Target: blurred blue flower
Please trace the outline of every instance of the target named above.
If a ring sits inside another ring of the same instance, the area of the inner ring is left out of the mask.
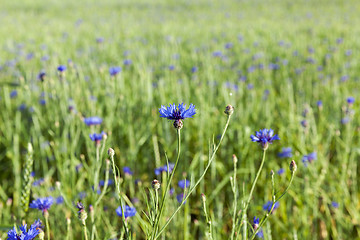
[[[355,102],[355,98],[353,97],[348,97],[347,100],[348,105],[349,104],[353,104]]]
[[[121,71],[121,67],[110,67],[109,70],[109,72],[111,76],[115,76]]]
[[[43,82],[45,80],[46,74],[45,72],[41,71],[38,75],[38,79]]]
[[[258,228],[260,223],[259,218],[256,218],[256,216],[254,216],[253,223],[252,225],[255,232]],[[256,235],[257,237],[262,238],[264,237],[262,229],[259,230],[261,231],[258,231]]]
[[[229,43],[226,43],[225,46],[226,49],[229,49],[233,47],[233,45],[230,41]]]
[[[105,181],[104,180],[100,180],[99,182],[99,186],[101,186],[101,187],[105,185]],[[108,180],[108,185],[113,185],[114,183],[115,182],[111,179]]]
[[[15,90],[14,90],[10,92],[10,98],[16,98],[18,96],[18,92]]]
[[[171,65],[167,68],[171,71],[175,69],[175,66],[173,65]]]
[[[99,43],[103,43],[104,42],[104,38],[102,37],[98,37],[97,39],[96,37],[96,42]]]
[[[274,136],[274,131],[271,129],[263,129],[255,132],[255,135],[251,135],[250,137],[253,142],[257,142],[262,144],[263,149],[267,149],[268,145],[268,144],[272,144],[274,140],[280,140],[279,136],[276,133]]]
[[[87,195],[86,192],[82,191],[84,192],[80,192],[78,195],[80,200],[84,199]]]
[[[213,56],[216,57],[221,57],[222,56],[222,52],[220,51],[215,51],[214,53],[213,51]]]
[[[263,205],[263,210],[270,212],[269,211],[271,210],[273,202],[272,204],[272,201],[269,201]],[[273,211],[277,209],[279,206],[279,202],[276,202],[274,205]]]
[[[127,205],[124,208],[123,206],[124,213],[124,217],[126,218],[130,217],[135,216],[136,212],[137,212],[135,207],[131,207]],[[119,206],[116,210],[117,215],[121,217],[122,217],[123,212],[122,211],[121,207]]]
[[[183,189],[186,187],[187,188],[188,188],[190,184],[189,180],[183,179],[184,180],[180,180],[178,183],[178,186]]]
[[[124,173],[129,175],[133,175],[133,173],[130,168],[130,167],[125,166],[124,168],[123,166],[123,169]]]
[[[39,198],[35,200],[32,201],[29,205],[30,208],[39,209],[37,210],[42,210],[44,212],[48,210],[51,206],[53,203],[53,198],[51,197],[45,197],[43,198]]]
[[[283,158],[288,158],[292,157],[292,148],[290,147],[284,147],[286,148],[282,148],[282,152],[278,153],[278,157]]]
[[[90,139],[93,141],[98,142],[102,140],[104,135],[106,135],[106,134],[103,130],[100,134],[94,133],[89,135]]]
[[[277,172],[278,175],[282,175],[285,171],[284,168],[280,168]]]
[[[43,182],[44,184],[44,178],[40,178],[40,179],[34,181],[32,185],[33,186],[40,186]]]
[[[60,72],[62,72],[66,70],[67,69],[65,65],[62,65],[58,66],[57,70]]]
[[[320,100],[318,100],[317,103],[317,105],[319,108],[323,106],[323,102]]]
[[[182,202],[184,198],[185,197],[187,196],[183,194],[185,193],[181,193],[177,195],[176,198],[179,203],[183,203]],[[186,202],[185,200],[183,204],[187,203]]]
[[[191,68],[191,72],[194,73],[198,71],[198,68],[195,66]]]
[[[128,59],[125,59],[123,62],[124,65],[131,65],[132,64],[132,60]]]
[[[39,102],[40,105],[46,105],[46,100],[44,99],[40,99]]]
[[[302,161],[306,166],[308,162],[309,163],[310,163],[317,159],[317,153],[315,152],[313,152],[307,155],[304,155],[303,159],[302,157]]]
[[[55,200],[56,204],[58,204],[58,205],[63,203],[64,202],[64,198],[61,196],[57,197]]]
[[[159,175],[163,172],[167,172],[167,166],[166,164],[163,166],[155,169],[155,175]],[[175,165],[174,163],[169,163],[169,173],[171,173]]]
[[[99,117],[95,116],[96,117],[89,117],[84,119],[84,123],[89,126],[92,125],[96,125],[101,124],[103,120]]]
[[[332,200],[331,205],[332,207],[337,208],[339,207],[339,204],[337,202],[333,201]]]

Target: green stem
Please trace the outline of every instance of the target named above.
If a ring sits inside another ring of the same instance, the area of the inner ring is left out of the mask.
[[[188,193],[185,197],[184,195],[183,202],[184,202],[188,199],[191,194],[203,179],[211,164],[215,157],[215,155],[221,144],[227,129],[231,118],[231,115],[228,115],[228,118],[222,134],[218,144],[214,150],[208,163],[203,173],[193,187],[190,188]],[[155,239],[157,239],[165,229],[175,216],[177,213],[181,208],[183,204],[180,204],[180,205],[171,216],[167,221],[164,226],[160,229],[159,233],[156,235]]]
[[[87,231],[86,225],[84,223],[83,227],[84,235],[85,240],[88,240]]]
[[[47,235],[47,239],[50,240],[50,228],[48,219],[49,215],[46,209],[44,213],[46,227]]]
[[[116,166],[115,165],[114,158],[113,154],[111,157],[112,165],[114,180],[116,187],[117,193],[119,197],[120,201],[120,206],[122,214],[122,218],[124,226],[125,234],[125,239],[129,239],[129,236],[127,224],[125,217],[123,206],[123,201],[120,188],[120,172]],[[116,178],[117,174],[119,179]]]
[[[167,183],[164,194],[163,195],[160,207],[160,210],[156,216],[155,221],[153,232],[151,239],[156,240],[158,236],[155,234],[157,234],[157,230],[160,220],[162,213],[164,209],[166,198],[168,194],[170,188],[171,182],[178,164],[181,150],[181,138],[180,129],[177,129],[178,141],[178,152],[176,161],[173,169],[171,173],[169,178],[167,179]],[[169,171],[169,165],[167,171],[168,173]]]
[[[290,181],[287,187],[281,196],[275,200],[273,200],[272,206],[270,210],[265,215],[261,220],[258,227],[254,232],[251,237],[251,240],[255,238],[256,234],[261,230],[261,228],[267,220],[270,215],[272,212],[275,206],[275,203],[279,201],[288,191],[293,181],[295,175],[295,171],[293,171],[291,177]]]
[[[249,196],[245,204],[245,206],[242,213],[242,218],[243,230],[242,235],[243,233],[243,239],[247,239],[247,210],[251,200],[255,187],[262,170],[265,160],[266,153],[266,149],[264,149],[263,154],[262,162],[261,163],[255,178],[252,185]]]

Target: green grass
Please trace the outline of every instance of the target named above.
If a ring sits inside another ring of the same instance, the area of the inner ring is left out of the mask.
[[[116,0],[94,1],[10,1],[0,0],[0,48],[0,98],[0,238],[6,239],[8,228],[25,220],[30,224],[39,217],[44,222],[40,211],[32,209],[24,216],[20,206],[28,142],[32,142],[35,179],[44,178],[42,186],[32,187],[30,201],[38,197],[61,195],[54,182],[59,181],[69,204],[53,205],[48,212],[52,239],[80,239],[83,235],[81,223],[77,218],[75,205],[81,192],[87,192],[87,197],[82,200],[89,214],[88,222],[89,238],[92,227],[89,206],[97,195],[92,193],[96,163],[96,148],[89,138],[90,133],[104,131],[109,135],[99,159],[101,163],[100,179],[104,179],[106,151],[111,146],[115,151],[115,163],[121,169],[127,165],[134,171],[134,176],[125,176],[121,170],[122,191],[126,194],[125,201],[132,201],[139,214],[127,221],[135,239],[145,239],[147,205],[145,197],[155,176],[154,169],[165,164],[167,155],[171,163],[175,161],[177,152],[177,136],[171,122],[160,118],[158,111],[161,105],[172,103],[194,103],[198,112],[193,119],[186,119],[181,134],[181,154],[173,185],[176,194],[181,193],[176,181],[187,177],[193,184],[203,172],[212,149],[213,138],[216,144],[226,121],[224,110],[229,103],[236,108],[221,147],[205,178],[165,231],[162,239],[207,239],[208,228],[201,198],[201,192],[207,196],[206,207],[211,220],[213,239],[227,239],[231,233],[234,197],[229,177],[233,175],[233,153],[238,157],[237,169],[238,209],[242,200],[246,200],[262,156],[261,148],[250,140],[250,135],[262,128],[272,128],[282,139],[270,145],[264,167],[247,213],[249,221],[265,214],[261,207],[272,197],[270,170],[286,169],[282,176],[275,174],[276,190],[284,191],[291,175],[288,167],[291,159],[281,159],[276,155],[284,147],[291,147],[298,169],[293,185],[263,228],[265,239],[360,239],[359,144],[359,59],[360,43],[357,37],[360,33],[360,5],[356,0],[344,1],[276,1],[272,0],[240,1],[144,1]],[[98,239],[119,238],[122,231],[122,220],[114,211],[120,204],[112,184],[93,215]],[[99,116],[105,121],[99,126],[87,127],[82,117]],[[169,198],[164,213],[168,218],[179,204],[174,196]],[[306,167],[301,161],[302,156],[316,151],[318,159]],[[122,72],[114,78],[110,77],[108,70],[110,66],[122,66]],[[67,65],[64,79],[60,81],[56,70],[59,64]],[[42,69],[48,75],[43,83],[36,77]],[[345,100],[351,96],[355,97],[355,104],[349,108]],[[269,63],[277,63],[281,69],[271,71],[268,67]],[[249,72],[249,67],[263,64],[265,68]],[[225,58],[213,57],[214,51],[221,51]],[[43,91],[46,106],[38,104]],[[340,122],[347,115],[351,118],[347,125]],[[133,65],[123,65],[124,59],[132,59]],[[323,100],[323,108],[319,109],[315,103],[319,100]],[[305,130],[299,122],[308,120],[308,126]],[[331,201],[339,202],[339,208],[331,207]],[[19,95],[15,98],[9,98],[14,89]],[[26,111],[17,110],[21,104],[26,104]],[[98,37],[105,38],[102,44],[95,43]],[[28,53],[35,54],[31,60],[25,59]],[[225,44],[231,42],[234,46],[225,50]],[[236,89],[228,88],[227,83],[236,84]],[[80,162],[83,166],[78,173],[75,168]],[[308,57],[314,59],[316,64],[307,63]],[[196,73],[190,72],[193,66],[199,67]],[[41,61],[42,56],[49,56],[49,61]],[[348,81],[340,81],[343,76],[349,76]],[[70,232],[67,223],[67,218],[71,219]],[[336,44],[338,38],[343,38],[343,43]],[[347,49],[352,51],[351,56],[346,56]],[[71,113],[68,106],[72,106],[76,109]],[[174,65],[175,69],[170,72],[169,65]],[[309,53],[308,48],[314,48],[314,53]],[[346,114],[347,107],[354,113]],[[243,76],[247,77],[245,82],[239,79]],[[159,180],[164,184],[164,175]]]

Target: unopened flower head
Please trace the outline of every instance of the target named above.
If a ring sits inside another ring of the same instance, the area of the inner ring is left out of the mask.
[[[109,147],[108,152],[109,157],[113,157],[115,154],[115,153],[114,149],[110,148]]]
[[[291,172],[295,172],[297,170],[297,166],[295,161],[293,159],[290,164],[289,168]]]
[[[274,131],[271,129],[261,129],[263,130],[256,131],[255,134],[250,136],[252,141],[255,142],[257,142],[261,144],[263,149],[265,150],[267,149],[269,144],[273,144],[271,143],[275,140],[280,140],[279,136],[276,133],[274,136]]]
[[[196,114],[196,110],[194,105],[192,103],[187,110],[185,105],[182,103],[177,106],[175,104],[171,104],[167,107],[163,106],[159,109],[160,117],[166,118],[170,120],[174,120],[174,127],[178,129],[181,129],[183,125],[182,121],[186,118],[191,118]]]
[[[224,113],[230,116],[232,115],[234,111],[234,107],[232,105],[228,105],[225,110]]]
[[[152,182],[152,187],[156,190],[160,189],[161,185],[159,181],[156,179],[155,178]]]

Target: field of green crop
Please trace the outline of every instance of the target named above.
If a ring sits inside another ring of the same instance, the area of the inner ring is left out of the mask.
[[[360,40],[360,3],[356,0],[213,0],[179,1],[167,0],[84,0],[74,1],[38,0],[16,1],[0,0],[0,239],[150,239],[216,240],[229,239],[299,239],[360,239],[360,104]],[[194,105],[196,113],[182,120],[182,129],[174,129],[174,121],[160,116],[159,109],[174,103],[180,108],[175,114],[185,114],[178,104]],[[273,129],[279,140],[264,136],[271,143],[262,144],[250,137],[263,129]],[[26,223],[29,228],[38,218],[42,222],[26,231],[19,228]],[[223,113],[228,105],[233,105],[234,113]],[[102,119],[95,124],[87,121]]]

